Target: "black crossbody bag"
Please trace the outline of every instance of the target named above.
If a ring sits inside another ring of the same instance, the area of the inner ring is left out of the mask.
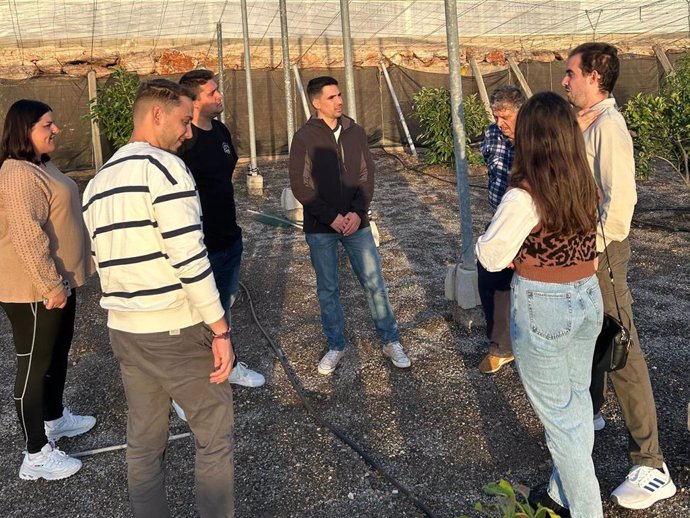
[[[598,206],[599,214],[599,220],[605,245],[605,252],[607,263],[607,268],[610,280],[613,290],[614,300],[616,305],[617,317],[605,313],[604,315],[602,328],[596,342],[593,361],[594,365],[602,366],[607,372],[611,372],[624,368],[627,362],[628,354],[631,344],[630,332],[623,324],[619,305],[617,299],[613,274],[610,265],[603,224],[601,220],[601,212]]]

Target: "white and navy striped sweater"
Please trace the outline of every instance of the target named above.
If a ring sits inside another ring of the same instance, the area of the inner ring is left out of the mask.
[[[162,332],[185,328],[203,321],[209,324],[222,318],[223,312],[203,241],[200,206],[193,178],[179,157],[141,141],[122,146],[89,183],[83,195],[83,215],[89,234],[103,293],[100,306],[108,310],[108,327],[133,333]]]

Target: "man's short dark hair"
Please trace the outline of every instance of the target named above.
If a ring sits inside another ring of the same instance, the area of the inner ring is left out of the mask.
[[[600,77],[599,87],[601,91],[609,93],[612,92],[619,75],[620,62],[617,53],[617,49],[612,45],[605,43],[590,42],[582,44],[574,48],[569,54],[569,58],[577,54],[581,54],[581,69],[586,76],[596,70]]]
[[[518,111],[527,99],[521,89],[513,85],[504,85],[493,90],[490,96],[490,104],[493,109],[500,109],[513,108]]]
[[[209,81],[214,79],[215,75],[212,71],[204,69],[196,69],[183,74],[179,80],[179,84],[185,86],[198,94],[199,93],[199,89]]]
[[[338,86],[338,82],[335,78],[328,76],[321,76],[312,79],[308,82],[307,89],[307,94],[310,100],[312,100],[320,95],[324,87],[332,85]]]
[[[142,83],[137,91],[134,102],[133,111],[136,113],[138,107],[143,104],[151,101],[160,103],[165,106],[166,110],[180,104],[180,97],[187,97],[193,101],[196,99],[196,93],[187,87],[166,79],[153,79]]]

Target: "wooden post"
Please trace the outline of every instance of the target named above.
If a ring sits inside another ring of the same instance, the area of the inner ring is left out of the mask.
[[[94,166],[96,170],[100,169],[103,164],[103,156],[101,143],[99,123],[91,118],[91,131]],[[97,94],[96,73],[92,68],[87,75],[88,93],[90,106],[92,102],[96,102]]]
[[[310,108],[304,89],[302,82],[300,73],[296,62],[292,67],[293,72],[295,77],[296,83],[298,90],[302,103],[305,118],[305,122],[309,119],[311,115]]]
[[[674,69],[663,48],[658,45],[654,45],[653,48],[654,51],[658,60],[662,66],[667,76],[672,73],[673,73]]]
[[[523,91],[528,98],[532,96],[532,92],[525,78],[513,57],[510,54],[507,58],[508,63],[512,71],[514,72]]]
[[[486,111],[491,121],[495,122],[492,111],[490,103],[489,98],[483,78],[479,67],[474,57],[470,57],[469,62],[479,90],[480,97],[484,105]]]

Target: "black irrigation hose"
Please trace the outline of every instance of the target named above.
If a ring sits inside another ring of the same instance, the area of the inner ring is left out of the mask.
[[[326,421],[316,412],[307,398],[299,381],[290,366],[283,349],[274,342],[262,326],[256,314],[250,292],[246,285],[240,281],[240,285],[246,294],[253,319],[270,345],[275,355],[280,362],[290,382],[309,414],[322,426],[327,428],[338,438],[352,449],[369,465],[404,494],[411,499],[415,506],[429,518],[436,518],[435,514],[405,486],[388,473],[381,465],[343,432]]]
[[[673,232],[690,233],[690,228],[682,227],[673,227],[657,223],[644,222],[634,218],[631,225],[636,228],[669,231],[667,232]],[[406,169],[435,179],[439,181],[453,185],[456,185],[456,182],[445,179],[426,172],[422,169],[405,163],[400,157],[390,152],[383,148],[380,149],[389,157],[396,159]],[[671,208],[656,207],[652,208],[636,209],[636,213],[645,212],[676,212],[685,213],[690,212],[690,207],[681,207]],[[469,187],[486,190],[488,186],[469,183]]]

